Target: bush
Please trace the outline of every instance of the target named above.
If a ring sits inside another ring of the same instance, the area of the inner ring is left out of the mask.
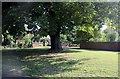
[[[120,42],[120,36],[119,36],[117,41]]]
[[[100,37],[92,38],[88,41],[93,42],[115,42],[120,41],[120,37],[117,36],[119,35],[118,32],[114,31],[109,31],[109,32],[101,34],[101,36]]]
[[[114,32],[110,32],[106,35],[107,41],[111,42],[118,41],[118,32],[112,31]]]
[[[23,46],[26,48],[33,46],[32,45],[31,41],[32,43],[31,39],[32,38],[30,38],[26,36],[23,38],[24,42]]]

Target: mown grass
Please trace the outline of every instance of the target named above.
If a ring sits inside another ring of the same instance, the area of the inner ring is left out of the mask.
[[[45,54],[41,51],[40,50],[42,49],[36,48],[36,50],[39,49],[39,51],[32,51],[32,55],[30,51],[31,50],[33,49],[29,49],[29,50],[29,52],[27,51],[28,49],[22,51],[22,55],[20,50],[16,52],[20,52],[20,54],[14,55],[13,54],[13,50],[11,55],[6,54],[3,54],[3,72],[6,73],[17,73],[23,75],[21,76],[39,77],[117,77],[118,75],[118,54],[117,52],[107,51],[98,51],[90,50],[72,49],[64,49],[64,51],[59,53],[49,53]],[[27,52],[29,53],[25,54]],[[2,52],[4,53],[4,51]],[[16,53],[15,51],[14,53]],[[8,66],[9,64],[9,68]]]

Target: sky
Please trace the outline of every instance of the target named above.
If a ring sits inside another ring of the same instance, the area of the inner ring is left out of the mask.
[[[107,29],[108,26],[104,25],[103,24],[101,30],[103,31]]]

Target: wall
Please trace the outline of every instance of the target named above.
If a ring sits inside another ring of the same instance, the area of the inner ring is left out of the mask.
[[[36,47],[43,46],[43,43],[32,43],[33,48]],[[47,46],[47,43],[45,43],[45,46]]]
[[[85,43],[80,43],[80,48],[83,49],[89,49],[102,50],[109,50],[118,51],[119,50],[120,52],[120,42],[87,42]]]

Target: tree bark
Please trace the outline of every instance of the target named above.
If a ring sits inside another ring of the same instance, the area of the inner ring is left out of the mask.
[[[51,41],[51,50],[60,51],[62,50],[62,48],[60,40],[60,34],[58,33],[56,34],[50,35]]]
[[[43,39],[43,46],[45,46],[45,39]]]

